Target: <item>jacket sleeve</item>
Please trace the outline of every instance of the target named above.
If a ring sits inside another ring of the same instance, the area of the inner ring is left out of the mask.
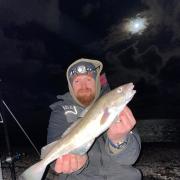
[[[64,113],[64,110],[61,105],[60,102],[57,102],[50,106],[50,107],[52,110],[50,117],[48,128],[47,141],[47,143],[50,143],[60,138],[61,136],[64,132],[69,126],[70,124],[67,122],[66,117]],[[72,174],[79,174],[83,169],[87,167],[88,163],[88,159],[85,164],[82,168]],[[51,168],[54,169],[55,163],[54,161],[51,165]]]
[[[108,154],[109,155],[111,160],[120,163],[122,165],[131,165],[135,163],[139,156],[141,148],[141,141],[138,133],[136,129],[135,129],[129,133],[126,138],[124,143],[123,144],[120,148],[120,149],[113,151],[113,150],[107,139],[106,140],[105,149]]]
[[[47,143],[50,143],[58,139],[68,127],[69,125],[69,124],[66,120],[65,114],[64,113],[64,109],[62,107],[60,102],[57,102],[53,104],[50,107],[52,110],[50,117],[49,122],[47,133]]]

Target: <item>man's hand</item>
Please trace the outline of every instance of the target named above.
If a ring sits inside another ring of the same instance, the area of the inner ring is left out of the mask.
[[[87,155],[78,155],[72,154],[69,154],[65,155],[57,159],[56,161],[54,170],[58,173],[66,173],[66,174],[74,172],[80,169],[80,168],[84,166],[87,160]]]
[[[112,142],[116,144],[117,143],[122,140],[123,140],[124,137],[132,130],[136,123],[136,121],[130,109],[126,106],[119,116],[119,117],[118,121],[113,123],[110,127],[107,132],[108,137]]]

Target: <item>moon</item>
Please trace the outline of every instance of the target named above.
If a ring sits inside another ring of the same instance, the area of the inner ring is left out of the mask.
[[[126,21],[128,22],[126,22],[124,27],[125,31],[131,34],[138,34],[140,35],[144,32],[148,25],[147,19],[145,18],[138,17],[134,18],[131,18]]]

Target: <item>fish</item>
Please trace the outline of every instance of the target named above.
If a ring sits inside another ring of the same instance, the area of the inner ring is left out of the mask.
[[[117,87],[99,98],[89,109],[84,116],[71,125],[59,139],[47,145],[41,149],[41,160],[30,167],[21,174],[18,179],[21,180],[41,180],[43,176],[47,166],[58,158],[59,158],[66,154],[77,154],[82,155],[86,153],[91,147],[96,138],[106,131],[117,118],[119,114],[123,111],[124,107],[130,102],[136,92],[134,89],[134,85],[131,81],[131,83],[127,83]]]

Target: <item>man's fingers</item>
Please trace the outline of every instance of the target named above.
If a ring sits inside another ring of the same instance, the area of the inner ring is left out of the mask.
[[[63,166],[62,162],[63,164],[62,159],[61,157],[56,160],[54,171],[55,170],[57,173],[61,173],[62,171],[62,164]]]
[[[87,159],[87,156],[85,155],[83,156],[79,156],[77,159],[78,165],[78,169],[80,169],[85,163]]]
[[[87,159],[87,156],[85,155],[83,156],[71,154],[67,154],[56,160],[55,168],[54,168],[57,173],[71,173],[80,169],[85,163]]]
[[[123,112],[122,112],[120,116],[121,120],[121,121],[125,126],[131,128],[132,126],[133,128],[136,123],[136,121],[131,111],[128,107],[125,107]]]
[[[71,155],[71,164],[70,162],[71,166],[72,167],[70,167],[72,172],[76,171],[77,169],[78,171],[78,159],[76,155]]]
[[[63,162],[62,171],[64,173],[69,173],[71,170],[71,166],[70,162],[71,164],[70,157],[69,155],[64,155],[62,158]]]
[[[136,123],[136,121],[133,114],[131,110],[126,106],[125,109],[124,113],[126,114],[128,118],[132,123]]]

